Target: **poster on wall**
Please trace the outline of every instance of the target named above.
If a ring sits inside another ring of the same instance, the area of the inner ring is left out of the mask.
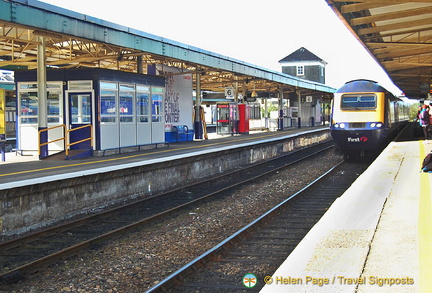
[[[193,101],[193,95],[192,74],[190,73],[179,74],[179,69],[165,66],[159,66],[158,71],[166,75],[166,84],[165,109],[165,124],[167,128],[178,125],[187,125],[188,129],[193,129],[192,117]]]

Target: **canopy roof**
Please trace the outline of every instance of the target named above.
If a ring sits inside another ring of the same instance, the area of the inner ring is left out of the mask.
[[[432,0],[416,0],[412,1],[392,0],[359,0],[355,1],[325,0],[346,26],[384,69],[395,84],[404,92],[407,97],[417,99],[426,98],[431,89],[432,77]]]
[[[224,92],[225,87],[237,85],[240,91],[244,93],[253,89],[259,92],[277,92],[281,89],[287,92],[301,90],[305,94],[330,95],[336,90],[321,83],[309,81],[261,67],[215,53],[99,19],[34,0],[0,0],[0,67],[13,69],[22,68],[37,69],[37,46],[40,36],[44,37],[46,45],[46,64],[52,67],[67,68],[94,67],[133,72],[145,73],[148,65],[168,66],[177,68],[178,72],[169,74],[201,73],[201,90]],[[193,74],[193,81],[196,88],[196,74]]]

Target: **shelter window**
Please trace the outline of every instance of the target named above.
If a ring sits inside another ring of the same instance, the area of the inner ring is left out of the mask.
[[[93,84],[92,80],[74,80],[68,82],[68,89],[71,90],[93,90]]]
[[[63,83],[61,82],[48,82],[47,85],[47,123],[63,123],[63,97],[62,99]]]
[[[35,83],[20,83],[19,85],[19,89],[22,90],[37,89],[37,84]]]
[[[100,82],[100,86],[101,84],[100,104],[101,122],[116,122],[117,110],[117,100],[118,88],[117,83]]]
[[[162,88],[152,88],[152,122],[163,122],[162,117],[163,119],[163,101],[164,89]]]
[[[71,96],[71,110],[72,114],[71,118],[73,123],[86,124],[90,124],[91,122],[91,96],[88,94],[74,94],[72,95]]]
[[[150,118],[150,105],[149,100],[150,94],[150,90],[148,87],[142,86],[137,86],[137,103],[136,107],[137,111],[137,116],[138,122],[142,123],[146,123],[149,122]]]
[[[60,95],[61,97],[61,92],[53,91],[49,91],[47,97],[47,115],[48,123],[60,123],[61,108],[61,102]]]
[[[344,110],[371,110],[376,109],[377,105],[377,99],[376,95],[372,94],[353,94],[351,95],[343,95],[341,101],[341,109]]]
[[[38,110],[39,105],[37,83],[20,83],[18,87],[19,91],[19,108],[20,124],[38,124]],[[62,95],[62,82],[51,82],[47,84],[47,98],[46,102],[47,108],[47,123],[61,123],[63,114]]]
[[[20,107],[20,122],[24,124],[37,124],[38,122],[38,101],[37,92],[21,92],[19,96],[20,100],[19,99]]]
[[[250,119],[261,119],[261,108],[260,104],[256,103],[252,104],[250,104]]]
[[[134,122],[134,112],[135,87],[132,85],[120,85],[120,122]]]

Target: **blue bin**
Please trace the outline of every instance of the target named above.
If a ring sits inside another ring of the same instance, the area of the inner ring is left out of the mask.
[[[165,142],[170,143],[177,142],[177,133],[175,132],[165,132]]]
[[[193,141],[194,137],[194,132],[193,130],[189,130],[187,133],[187,141]]]

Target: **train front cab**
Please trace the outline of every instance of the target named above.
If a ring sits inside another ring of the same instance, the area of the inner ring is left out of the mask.
[[[359,153],[363,155],[365,151],[375,151],[380,149],[384,140],[388,136],[389,112],[389,107],[388,100],[385,92],[357,93],[335,93],[332,106],[332,116],[330,128],[332,136],[341,151],[345,154]]]

